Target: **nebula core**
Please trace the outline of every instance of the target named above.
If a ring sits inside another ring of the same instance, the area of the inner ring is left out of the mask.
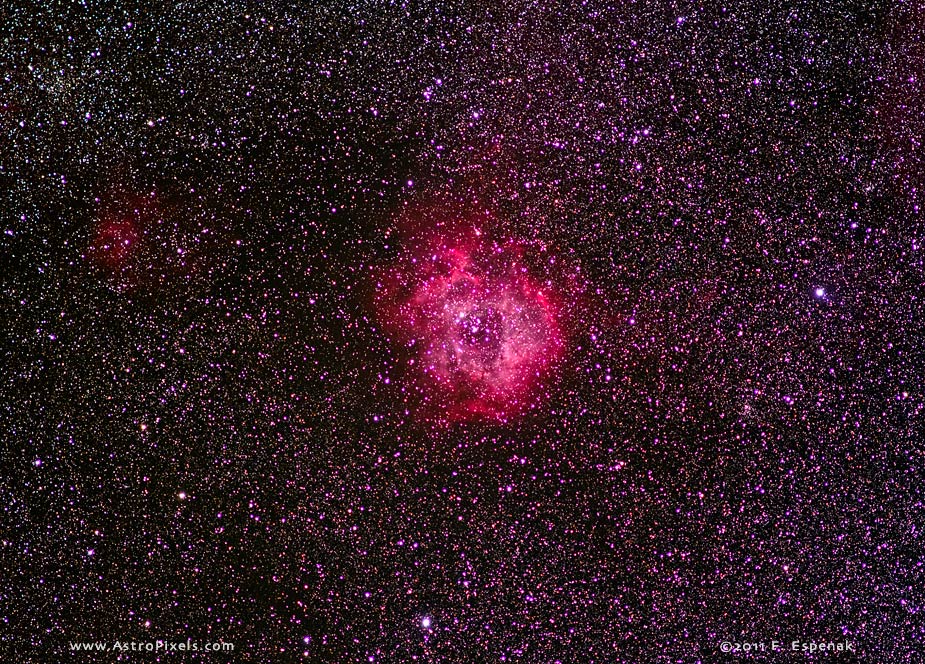
[[[530,249],[524,242],[492,240],[480,230],[471,227],[464,231],[429,233],[391,267],[377,284],[376,308],[392,341],[406,347],[408,376],[421,398],[420,406],[429,419],[446,422],[483,421],[506,421],[538,405],[545,397],[552,372],[562,359],[565,346],[564,317],[561,295],[549,278],[545,280],[524,260]]]

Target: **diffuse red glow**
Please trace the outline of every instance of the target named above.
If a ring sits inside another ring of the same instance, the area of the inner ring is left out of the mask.
[[[119,197],[107,196],[107,202],[102,204],[89,249],[91,258],[101,267],[113,274],[121,274],[133,268],[137,262],[143,237],[155,222],[158,213],[154,196],[147,197],[127,194]]]
[[[109,218],[101,221],[96,229],[92,249],[101,262],[114,270],[123,268],[138,242],[139,238],[138,222],[131,218]]]
[[[216,243],[230,241],[205,227],[196,225],[186,212],[182,199],[165,197],[152,190],[144,195],[115,185],[97,201],[99,207],[90,234],[86,257],[94,274],[123,291],[157,292],[161,286],[194,276]]]
[[[441,422],[506,421],[542,404],[551,374],[564,356],[565,340],[561,295],[550,281],[537,276],[524,259],[531,247],[513,240],[493,241],[471,221],[453,221],[423,232],[410,241],[401,259],[378,276],[376,302],[380,319],[393,342],[406,350],[407,382],[419,396],[421,413],[425,418]]]

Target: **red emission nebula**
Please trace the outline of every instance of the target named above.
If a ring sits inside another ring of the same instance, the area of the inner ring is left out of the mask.
[[[555,265],[555,257],[515,240],[494,240],[481,229],[487,219],[483,214],[481,224],[473,222],[474,214],[432,224],[432,228],[412,234],[400,259],[378,274],[375,303],[381,321],[392,342],[405,350],[406,386],[411,387],[413,403],[428,420],[445,423],[475,421],[504,422],[542,404],[551,375],[563,357],[566,341],[562,291],[548,274],[539,274],[538,262],[549,268]]]

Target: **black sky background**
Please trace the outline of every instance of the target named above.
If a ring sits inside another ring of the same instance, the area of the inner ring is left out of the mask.
[[[163,661],[151,653],[80,655],[67,651],[71,641],[221,640],[235,644],[236,654],[171,655],[172,661],[319,662],[518,662],[925,661],[923,465],[922,226],[922,15],[907,4],[652,3],[188,3],[174,6],[49,3],[0,9],[0,171],[3,323],[0,492],[0,644],[5,662]],[[375,272],[409,250],[398,221],[403,210],[441,196],[485,201],[506,236],[544,243],[583,274],[586,290],[571,314],[567,358],[550,382],[545,407],[507,423],[434,424],[415,411],[371,298]],[[721,654],[722,641],[852,640],[858,655]],[[111,217],[133,220],[139,241],[118,265],[101,257],[95,234]]]

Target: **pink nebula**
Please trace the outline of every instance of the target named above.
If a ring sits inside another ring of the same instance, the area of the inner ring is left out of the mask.
[[[470,227],[466,232],[431,233],[384,273],[377,286],[376,303],[384,326],[392,341],[405,349],[409,383],[420,398],[419,405],[428,418],[439,422],[494,421],[504,422],[542,404],[550,375],[562,358],[565,348],[561,299],[549,280],[544,280],[524,262],[525,246],[515,242],[495,243]]]

